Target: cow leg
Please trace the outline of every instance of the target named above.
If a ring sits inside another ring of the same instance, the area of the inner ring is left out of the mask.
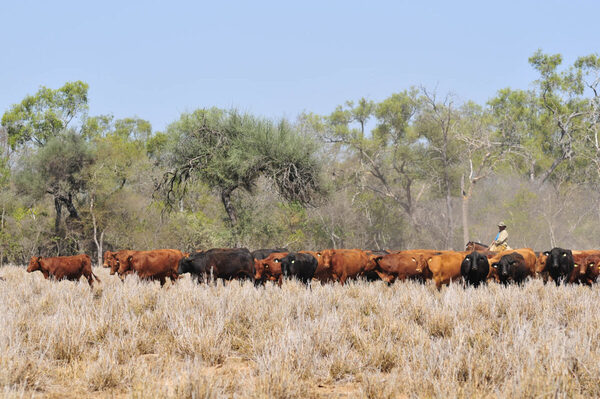
[[[42,271],[42,273],[45,279],[49,279],[49,273],[46,271]]]
[[[392,278],[393,277],[389,274],[378,270],[375,270],[376,274],[378,275],[380,279],[388,283],[389,286],[391,284],[390,281]]]

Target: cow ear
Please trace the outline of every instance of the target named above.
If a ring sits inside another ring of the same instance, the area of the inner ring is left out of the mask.
[[[550,254],[550,252],[548,251],[546,251],[542,253],[546,256],[549,256]]]
[[[494,268],[498,268],[498,263],[493,263],[492,266]]]

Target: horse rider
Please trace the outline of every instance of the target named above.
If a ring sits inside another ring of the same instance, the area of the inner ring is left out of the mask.
[[[489,248],[490,251],[502,251],[506,250],[511,249],[507,243],[508,237],[508,233],[506,229],[507,227],[505,223],[501,221],[498,224],[499,231],[494,240],[490,245]]]

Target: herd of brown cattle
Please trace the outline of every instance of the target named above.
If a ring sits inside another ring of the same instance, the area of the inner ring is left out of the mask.
[[[465,251],[453,251],[421,249],[397,251],[374,251],[355,249],[330,249],[319,251],[301,251],[294,253],[282,250],[259,250],[244,258],[252,262],[244,269],[246,278],[253,273],[255,282],[273,281],[280,283],[285,274],[281,266],[290,256],[315,258],[316,267],[309,271],[309,278],[322,282],[338,282],[343,285],[347,279],[361,278],[380,279],[390,284],[397,280],[413,279],[425,281],[432,280],[438,288],[458,279],[476,286],[491,280],[504,283],[520,283],[529,278],[541,278],[555,281],[557,285],[562,282],[588,284],[595,283],[600,273],[600,250],[574,251],[556,248],[546,252],[537,253],[528,248],[517,249],[500,252],[491,252],[484,248],[479,248],[470,243]],[[231,271],[225,274],[215,272],[225,268],[219,264],[219,255],[230,252],[251,254],[244,248],[197,251],[191,255],[178,250],[170,249],[143,251],[123,250],[115,252],[105,251],[103,267],[110,268],[110,275],[117,274],[122,280],[129,274],[137,274],[141,280],[159,280],[162,286],[168,277],[174,283],[182,272],[181,263],[189,262],[206,254],[213,254],[202,266],[206,278],[207,273],[225,279],[239,278],[242,274]],[[100,281],[92,271],[91,260],[88,254],[50,258],[32,257],[27,272],[40,270],[46,278],[77,280],[83,275],[92,287],[94,279]]]

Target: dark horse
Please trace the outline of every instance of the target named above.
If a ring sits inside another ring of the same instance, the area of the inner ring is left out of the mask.
[[[470,241],[466,244],[466,251],[487,251],[489,247],[486,245],[478,242]]]

